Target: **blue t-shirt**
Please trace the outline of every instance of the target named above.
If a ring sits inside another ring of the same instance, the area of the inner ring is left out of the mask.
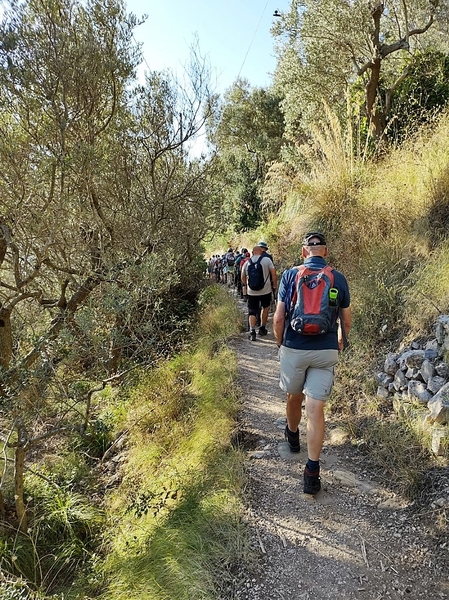
[[[289,322],[288,314],[286,314],[286,320],[282,345],[291,348],[307,350],[338,349],[338,325],[336,324],[333,330],[325,334],[313,335],[305,335],[297,333],[290,327]],[[294,290],[297,272],[297,268],[293,268],[285,271],[282,276],[278,292],[278,300],[285,304],[287,310],[290,306]],[[346,309],[350,304],[350,295],[347,281],[343,274],[333,268],[334,280],[334,287],[338,289],[339,306]],[[304,262],[304,266],[319,270],[326,266],[326,262],[324,258],[315,256],[307,258]]]

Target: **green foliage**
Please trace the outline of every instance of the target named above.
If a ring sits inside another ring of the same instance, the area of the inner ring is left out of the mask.
[[[22,476],[30,466],[57,486],[62,479],[65,490],[78,490],[88,462],[71,460],[74,453],[92,460],[103,456],[113,438],[113,423],[107,422],[104,400],[94,394],[111,381],[118,384],[136,365],[152,363],[174,351],[188,338],[190,321],[195,313],[197,296],[203,284],[202,238],[214,219],[209,164],[189,157],[189,144],[212,108],[205,66],[196,60],[182,87],[168,74],[151,74],[143,86],[135,81],[140,52],[133,39],[136,18],[127,14],[122,1],[35,0],[23,3],[3,2],[0,24],[0,100],[1,107],[0,186],[2,213],[0,220],[0,304],[1,308],[0,359],[3,369],[2,394],[5,398],[0,423],[1,436],[9,441],[19,439],[19,450],[25,453],[25,466],[13,474],[14,463],[5,460],[1,483],[16,501],[20,529],[34,526],[36,515],[30,506],[24,516]],[[71,545],[72,531],[60,531],[75,569],[80,560],[78,536]],[[57,467],[55,480],[44,474],[52,463]],[[54,455],[67,459],[65,475]],[[46,540],[36,535],[37,557]],[[58,557],[51,577],[61,578]],[[50,501],[42,507],[51,510]]]
[[[88,431],[82,435],[76,436],[73,442],[73,448],[74,452],[82,452],[87,454],[91,458],[102,458],[102,457],[113,441],[113,433],[114,423],[105,421],[103,418],[99,417],[100,418],[93,419],[89,422]]]
[[[449,55],[436,51],[429,51],[414,54],[406,68],[407,75],[395,90],[392,101],[391,109],[388,118],[387,136],[393,140],[402,141],[421,126],[432,120],[436,110],[440,111],[447,105],[449,98]]]
[[[38,599],[33,593],[25,584],[20,581],[14,581],[14,578],[11,582],[5,581],[0,582],[0,595],[3,600],[31,600],[34,598]]]
[[[0,27],[0,101],[2,108],[0,151],[0,188],[4,208],[0,230],[1,309],[4,319],[11,317],[11,338],[2,327],[0,347],[10,346],[11,360],[4,370],[6,399],[2,402],[1,434],[6,440],[19,413],[32,442],[25,482],[30,529],[19,533],[15,522],[5,522],[0,545],[3,579],[0,591],[7,599],[43,597],[66,584],[69,596],[152,600],[229,597],[235,564],[251,555],[241,518],[242,458],[229,444],[239,404],[235,386],[236,362],[228,341],[240,331],[243,317],[223,286],[206,285],[202,238],[217,231],[248,232],[215,239],[219,247],[267,240],[280,268],[299,262],[303,231],[319,227],[329,236],[330,262],[349,277],[354,318],[350,349],[343,355],[331,410],[351,415],[352,434],[365,440],[375,465],[389,477],[398,469],[397,486],[412,496],[422,483],[422,470],[401,460],[413,448],[425,468],[432,463],[418,434],[398,421],[381,419],[389,408],[376,399],[372,373],[387,349],[394,349],[407,337],[428,333],[438,312],[449,311],[448,250],[448,116],[428,119],[429,112],[446,104],[447,57],[443,49],[416,55],[413,39],[408,73],[392,96],[391,132],[403,145],[371,160],[368,117],[363,112],[368,71],[355,82],[353,57],[361,66],[372,59],[371,16],[366,3],[294,2],[276,27],[279,56],[275,90],[258,90],[239,80],[228,92],[213,119],[204,70],[197,62],[191,80],[193,96],[167,74],[151,73],[143,86],[132,87],[138,52],[131,39],[135,20],[125,14],[121,3],[49,1],[8,6]],[[119,450],[115,438],[126,444],[116,489],[109,487],[104,504],[94,488],[97,460]],[[200,127],[205,118],[218,155],[210,161],[189,158],[189,139]],[[384,57],[379,99],[386,101],[405,62]],[[383,16],[384,49],[397,38],[397,26],[402,26],[402,3]],[[8,457],[1,482],[7,507],[14,496],[11,449],[3,448]],[[115,393],[104,383],[129,368],[127,383]],[[420,21],[429,4],[409,2],[410,19]],[[407,133],[426,121],[429,126],[410,140]],[[424,47],[432,38],[432,30],[419,38]]]
[[[251,89],[246,81],[240,79],[227,92],[214,121],[209,123],[208,134],[217,151],[219,175],[225,192],[222,196],[223,226],[227,229],[233,229],[238,232],[254,228],[261,221],[261,188],[270,163],[278,156],[282,144],[283,124],[283,117],[280,107],[280,100],[272,91],[257,88]]]
[[[30,485],[28,502],[34,514],[32,523],[26,533],[18,533],[12,529],[3,532],[0,556],[3,571],[13,577],[19,575],[23,578],[23,587],[18,585],[17,589],[23,594],[28,585],[39,592],[44,596],[54,589],[55,585],[68,584],[80,568],[88,562],[93,542],[99,532],[103,521],[101,512],[81,495],[61,488],[56,493],[54,488],[41,479],[36,479],[34,485]]]
[[[447,51],[447,42],[437,31],[439,25],[444,26],[444,13],[435,10],[434,2],[410,0],[403,2],[395,0],[388,5],[356,1],[347,3],[337,0],[305,1],[291,0],[289,7],[276,22],[272,29],[278,60],[275,75],[275,89],[283,98],[283,109],[286,119],[286,129],[290,139],[297,141],[321,118],[321,101],[326,100],[342,122],[348,117],[347,94],[351,86],[360,78],[360,87],[363,91],[363,102],[356,104],[361,111],[361,126],[364,119],[375,126],[377,140],[382,133],[392,96],[403,73],[402,56],[407,52],[412,56],[424,47]],[[413,35],[407,35],[413,22]],[[383,83],[379,85],[380,77]]]
[[[140,54],[131,34],[137,23],[120,2],[48,0],[40,3],[4,3],[0,28],[0,94],[2,105],[0,156],[0,189],[3,200],[0,245],[2,249],[0,298],[5,326],[1,332],[2,360],[15,371],[7,375],[13,380],[19,372],[24,389],[40,379],[46,382],[64,372],[72,378],[87,371],[89,378],[100,379],[118,372],[127,359],[150,360],[176,349],[187,328],[187,317],[192,316],[203,273],[201,239],[215,220],[210,165],[201,160],[190,160],[187,147],[211,110],[206,69],[198,61],[193,65],[185,86],[181,86],[168,74],[151,74],[143,86],[137,86],[134,77]],[[38,396],[47,399],[42,383]],[[16,380],[5,387],[17,390]]]

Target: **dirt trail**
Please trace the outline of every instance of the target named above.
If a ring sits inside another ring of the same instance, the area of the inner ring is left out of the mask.
[[[377,600],[405,597],[411,600],[449,598],[449,543],[433,524],[435,520],[410,503],[374,481],[365,466],[363,456],[349,441],[336,422],[327,419],[327,429],[321,464],[322,491],[315,497],[304,495],[302,488],[302,473],[307,456],[305,444],[305,421],[300,424],[301,450],[299,454],[292,454],[284,440],[285,416],[284,395],[278,387],[279,366],[270,315],[267,337],[250,342],[246,333],[235,343],[239,361],[239,384],[243,392],[244,403],[240,419],[241,441],[247,453],[247,520],[252,532],[253,565],[243,565],[231,598],[243,600]]]

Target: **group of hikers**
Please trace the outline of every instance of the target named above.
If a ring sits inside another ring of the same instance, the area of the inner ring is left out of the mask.
[[[270,307],[274,298],[276,306],[273,316],[273,334],[279,350],[280,374],[279,386],[286,394],[286,424],[284,435],[291,452],[300,452],[299,426],[302,416],[303,404],[307,415],[306,436],[308,458],[303,473],[303,490],[305,494],[315,495],[321,490],[320,469],[320,457],[324,440],[325,428],[324,406],[332,391],[335,368],[338,362],[339,354],[348,344],[348,336],[351,326],[350,292],[345,276],[327,264],[328,247],[324,233],[313,231],[305,234],[302,243],[302,264],[285,270],[282,275],[279,284],[275,267],[266,242],[260,241],[250,252],[244,247],[236,256],[231,247],[223,256],[213,256],[209,264],[209,275],[219,281],[236,285],[241,298],[247,301],[248,311],[249,338],[252,342],[268,334],[267,325]],[[232,284],[229,283],[228,273],[233,275]]]
[[[268,247],[265,241],[260,241],[252,250],[252,254],[244,247],[234,250],[231,246],[226,253],[211,256],[208,262],[207,272],[210,279],[214,280],[218,283],[226,284],[230,287],[235,287],[238,296],[246,302],[254,290],[253,287],[248,295],[247,282],[242,280],[242,274],[247,272],[244,264],[253,262],[251,257],[262,255],[272,261],[272,257],[268,252]],[[270,267],[270,276],[266,280],[266,287],[270,289],[270,302],[267,307],[266,313],[265,326],[268,315],[268,309],[271,303],[271,296],[275,302],[277,282],[276,274],[274,270],[274,263]],[[256,326],[261,326],[261,318],[259,315],[256,320]],[[262,269],[266,266],[264,262]],[[253,327],[254,335],[255,337],[255,331]]]
[[[231,246],[227,252],[222,254],[212,255],[208,262],[208,271],[209,277],[219,283],[227,284],[230,287],[235,286],[237,290],[237,294],[243,299],[245,295],[242,288],[240,273],[244,263],[248,260],[250,254],[246,248],[233,250]]]

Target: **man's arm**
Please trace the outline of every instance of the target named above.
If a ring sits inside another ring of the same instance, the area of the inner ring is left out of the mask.
[[[278,285],[277,279],[277,275],[276,270],[274,267],[270,269],[270,272],[272,287],[273,290],[277,290]]]
[[[278,301],[277,303],[275,312],[273,316],[273,330],[276,341],[278,346],[282,344],[285,322],[285,306],[284,302]]]
[[[247,261],[246,261],[243,266],[241,270],[241,280],[243,285],[246,286],[247,284]]]
[[[338,347],[340,351],[344,350],[348,345],[348,337],[349,333],[352,324],[351,307],[346,308],[341,308],[339,312],[340,312],[340,320],[338,332]]]

